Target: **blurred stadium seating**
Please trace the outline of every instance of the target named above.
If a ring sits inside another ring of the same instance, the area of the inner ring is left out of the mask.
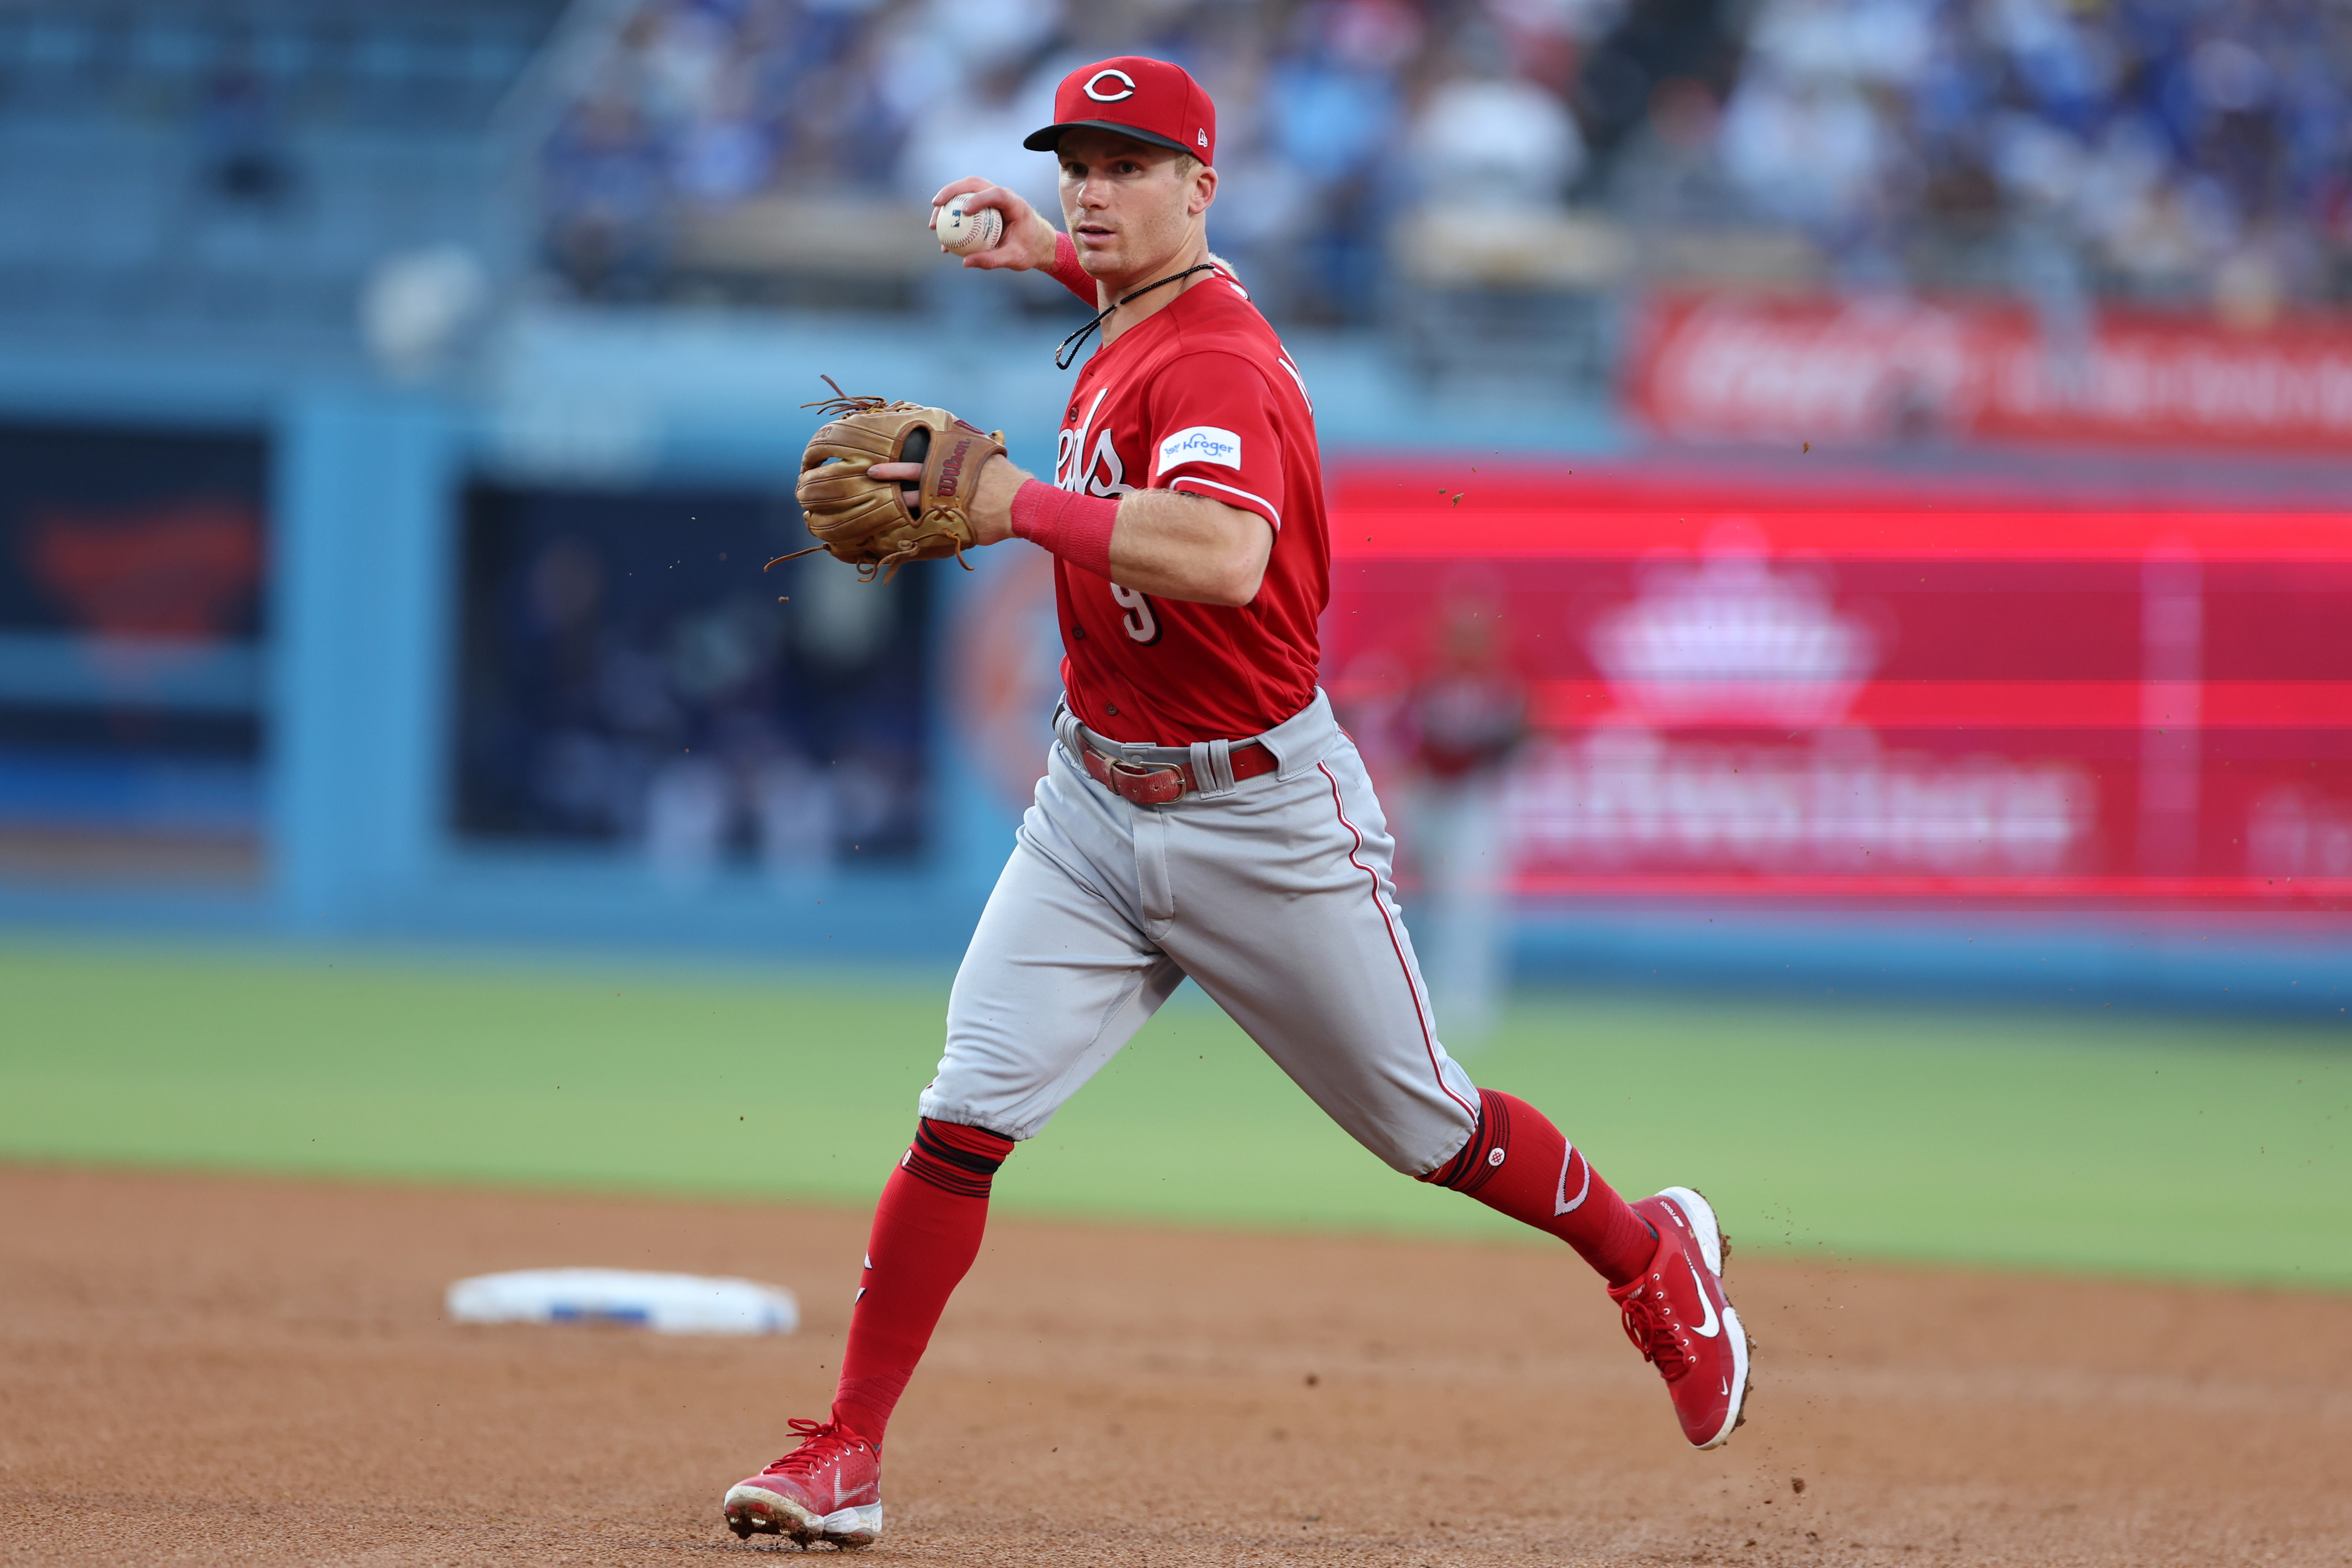
[[[176,4],[11,0],[0,17],[0,317],[15,333],[91,321],[152,333],[207,327],[318,346],[350,339],[355,290],[369,274],[403,250],[459,241],[480,246],[489,217],[490,121],[546,37],[562,0],[425,0],[391,8],[331,0],[299,5],[251,0],[184,0]]]
[[[1600,289],[1623,280],[1640,253],[1647,277],[1782,284],[1827,276],[1855,284],[1992,288],[2053,302],[2095,296],[2213,304],[2231,319],[2254,321],[2352,293],[2352,19],[2319,0],[2223,6],[2164,0],[1293,0],[1256,5],[1206,0],[1066,6],[1057,1],[646,0],[614,13],[612,41],[543,152],[544,255],[584,297],[629,298],[824,278],[845,290],[884,276],[908,299],[927,258],[892,216],[954,174],[981,169],[1045,200],[1051,176],[1015,152],[1018,130],[1046,119],[1054,82],[1076,61],[1123,49],[1161,52],[1194,68],[1223,106],[1221,163],[1233,179],[1218,237],[1285,321],[1373,321],[1399,283]],[[768,228],[823,229],[825,241],[747,243],[744,212],[775,215]]]
[[[1718,148],[1731,183],[1760,211],[1805,227],[1834,256],[1838,276],[1854,281],[2000,288],[2056,305],[2083,294],[2212,306],[2228,320],[2262,325],[2286,305],[2342,302],[2352,282],[2352,16],[2319,0],[2202,5],[2143,0],[2072,5],[2032,0],[1976,5],[1906,4],[1904,0],[1767,0],[1758,8],[1739,79],[1725,107]]]
[[[1758,679],[1804,663],[1764,634],[1867,636],[1873,680],[1769,738],[1834,749],[1840,723],[1892,736],[1884,777],[1960,786],[1989,771],[2102,782],[2048,874],[2106,879],[2106,892],[1937,906],[1985,938],[1962,960],[1914,888],[1899,931],[1870,886],[1841,884],[1801,921],[1706,902],[1763,864],[1667,863],[1637,920],[1558,841],[1521,882],[1522,957],[1605,973],[1853,975],[2016,985],[2079,937],[2058,992],[2194,990],[2175,957],[2227,926],[2240,999],[2305,984],[2352,890],[2352,782],[2331,702],[2352,687],[2326,640],[2352,500],[2352,12],[2321,0],[0,0],[0,916],[797,946],[886,935],[912,953],[951,953],[997,863],[1055,668],[1034,565],[1008,556],[853,594],[814,566],[753,571],[796,527],[787,486],[818,374],[938,398],[1003,425],[1034,463],[1061,386],[1044,354],[1076,308],[1050,282],[971,277],[940,262],[919,220],[938,184],[976,171],[1053,202],[1051,162],[1017,149],[1072,63],[1129,50],[1182,59],[1219,97],[1223,184],[1212,229],[1303,364],[1363,572],[1444,598],[1408,542],[1535,515],[1580,468],[1587,498],[1536,524],[1647,527],[1513,584],[1554,630],[1515,809],[1533,823],[1576,822],[1570,740],[1603,723],[1690,724],[1685,760],[1737,742],[1740,703],[1694,718],[1607,667],[1604,631],[1668,577],[1639,566],[1648,547],[1763,551],[1736,605],[1766,630],[1722,644]],[[2105,564],[2037,586],[1986,557],[1987,616],[2029,616],[2079,591],[2073,718],[2011,722],[2028,669],[1967,713],[1889,684],[1986,676],[1944,600],[1890,576],[1902,549],[1838,557],[1857,514],[1940,539],[1933,515],[2000,510],[2042,522],[1974,527],[2021,559],[2063,542]],[[2214,685],[2200,724],[2155,742],[2150,712],[2181,683]],[[1404,677],[1372,661],[1332,675],[1372,696]]]

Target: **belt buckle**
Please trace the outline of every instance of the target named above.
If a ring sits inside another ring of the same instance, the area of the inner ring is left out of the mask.
[[[1186,793],[1187,785],[1183,771],[1171,763],[1145,767],[1114,757],[1107,759],[1114,791],[1135,805],[1163,805],[1178,800]]]

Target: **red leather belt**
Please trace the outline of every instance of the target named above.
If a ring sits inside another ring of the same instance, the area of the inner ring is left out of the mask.
[[[1080,745],[1080,759],[1094,780],[1135,805],[1158,806],[1171,804],[1199,787],[1189,763],[1138,764],[1104,754],[1089,745]],[[1275,771],[1278,763],[1270,749],[1254,742],[1230,749],[1232,773],[1236,783]]]

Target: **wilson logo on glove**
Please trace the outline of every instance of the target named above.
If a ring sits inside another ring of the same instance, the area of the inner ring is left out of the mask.
[[[963,468],[971,442],[967,438],[959,440],[955,445],[950,455],[940,467],[937,493],[943,499],[956,494],[958,479]]]

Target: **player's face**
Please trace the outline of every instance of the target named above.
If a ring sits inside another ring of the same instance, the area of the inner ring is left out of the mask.
[[[1213,196],[1215,171],[1190,163],[1174,151],[1110,132],[1082,131],[1067,133],[1059,144],[1060,193],[1066,224],[1087,272],[1108,282],[1147,281],[1164,274],[1202,232],[1202,216]]]

